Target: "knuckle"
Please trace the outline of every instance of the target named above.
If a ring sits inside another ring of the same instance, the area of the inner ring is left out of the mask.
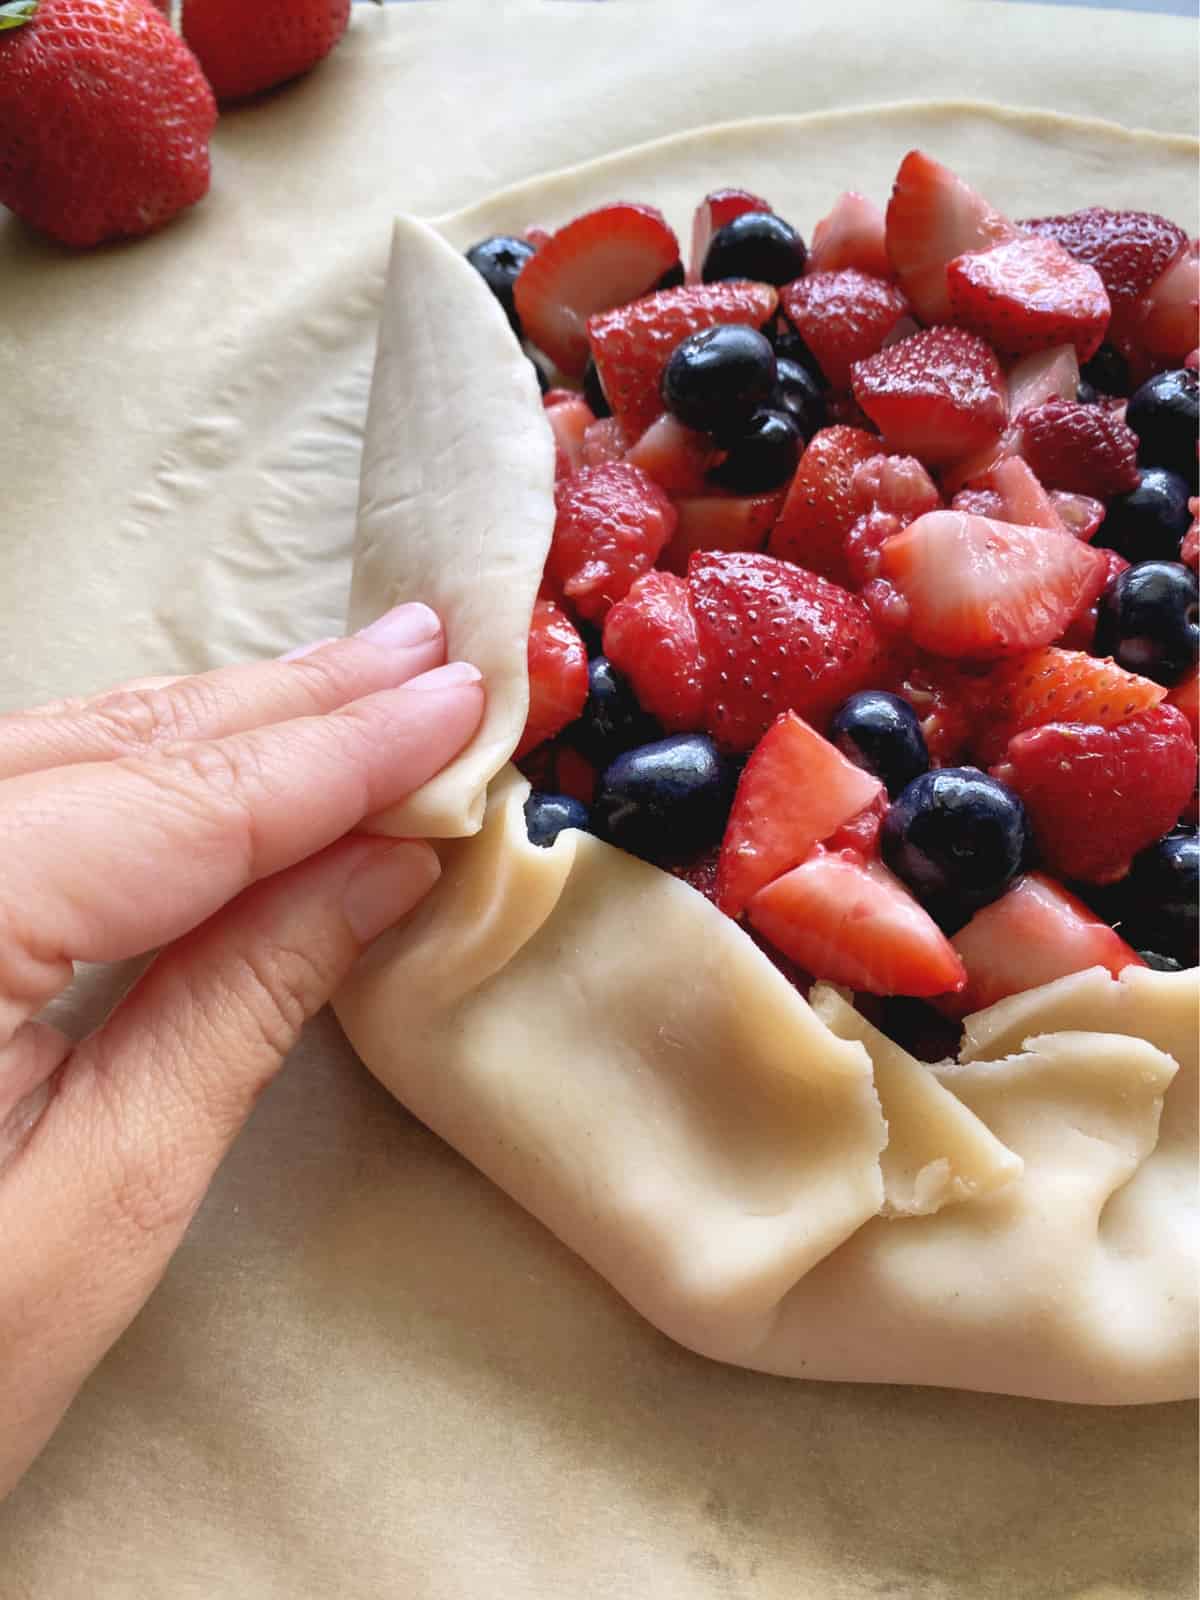
[[[169,696],[158,691],[131,688],[117,690],[104,696],[87,709],[87,717],[99,730],[106,742],[125,752],[135,753],[152,750],[166,740],[181,737],[181,726],[176,705]]]
[[[252,1034],[254,1044],[266,1051],[268,1060],[267,1079],[294,1046],[305,1023],[326,999],[329,985],[327,965],[318,954],[292,945],[276,944],[242,952],[231,976],[232,989],[239,999],[245,1024]]]

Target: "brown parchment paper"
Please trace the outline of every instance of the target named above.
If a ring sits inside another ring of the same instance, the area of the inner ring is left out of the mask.
[[[358,1066],[331,1018],[323,1015],[253,1116],[157,1294],[88,1384],[50,1447],[0,1512],[1,1600],[208,1600],[212,1596],[555,1600],[560,1596],[865,1600],[869,1596],[1175,1597],[1195,1594],[1195,1413],[1186,1405],[1104,1411],[957,1393],[785,1382],[712,1365],[668,1344],[553,1239],[401,1110]],[[518,179],[653,137],[728,118],[931,98],[976,99],[1106,117],[1161,132],[1194,132],[1195,29],[1176,19],[1002,4],[686,4],[668,0],[532,0],[487,5],[420,0],[382,10],[357,6],[349,39],[320,71],[266,105],[227,115],[218,131],[213,196],[158,238],[85,258],[68,257],[0,223],[0,358],[8,413],[0,444],[0,706],[8,708],[140,673],[187,670],[276,651],[338,629],[345,608],[361,428],[390,214],[448,212]],[[99,1016],[125,973],[86,973],[60,1014],[80,1029]],[[854,183],[852,125],[829,192]],[[1081,157],[1080,183],[1103,199],[1106,173]]]

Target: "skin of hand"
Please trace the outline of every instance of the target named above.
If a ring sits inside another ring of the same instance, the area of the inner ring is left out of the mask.
[[[325,641],[281,659],[173,679],[149,679],[97,696],[0,717],[0,1258],[0,1497],[10,1489],[48,1439],[86,1376],[133,1318],[162,1275],[226,1150],[311,1017],[330,997],[366,945],[405,915],[433,885],[441,869],[429,844],[369,836],[362,824],[427,781],[463,748],[479,725],[485,697],[478,670],[464,663],[445,664],[443,628],[428,607],[406,604],[349,638]],[[155,958],[98,1029],[77,1043],[38,1015],[71,982],[74,962],[114,962],[153,951]]]

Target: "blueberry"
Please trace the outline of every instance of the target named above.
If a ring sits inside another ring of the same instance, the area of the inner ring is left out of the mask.
[[[1088,380],[1081,377],[1076,387],[1076,403],[1083,405],[1095,405],[1098,401],[1098,393],[1094,385]]]
[[[769,212],[746,212],[728,222],[713,235],[702,265],[702,281],[708,283],[728,279],[745,279],[779,286],[793,281],[804,273],[808,251],[801,236],[784,220]]]
[[[722,756],[711,739],[698,733],[672,736],[628,751],[617,757],[601,775],[592,812],[597,832],[616,846],[656,862],[685,860],[720,839],[736,786],[736,766]]]
[[[758,407],[767,402],[776,382],[777,372],[775,356],[767,338],[745,323],[713,327],[685,338],[673,349],[663,372],[661,391],[664,405],[686,425],[712,434],[738,429]]]
[[[653,292],[679,287],[683,286],[685,279],[684,268],[681,260],[677,259],[675,263],[663,273],[659,280],[653,286]]]
[[[924,773],[906,786],[888,810],[881,833],[882,858],[944,926],[959,927],[974,911],[996,899],[1021,871],[1029,844],[1028,820],[1020,798],[1002,783],[974,768],[944,768]]]
[[[606,767],[618,754],[661,736],[659,726],[642,710],[627,679],[615,668],[606,656],[599,654],[590,659],[588,670],[589,686],[588,695],[581,717],[566,730],[565,738],[597,768]]]
[[[1136,947],[1144,947],[1189,967],[1198,963],[1198,898],[1200,894],[1200,837],[1194,827],[1170,833],[1135,857],[1128,877],[1121,883],[1124,917],[1121,935]]]
[[[777,350],[777,380],[771,403],[774,409],[785,411],[791,415],[802,439],[807,441],[826,423],[826,406],[822,386],[807,367],[789,357],[779,355]]]
[[[503,307],[514,330],[520,335],[520,325],[514,302],[513,287],[516,279],[523,267],[535,254],[533,247],[525,241],[513,236],[497,235],[479,242],[466,252],[466,259],[481,275]]]
[[[607,400],[594,359],[589,356],[582,383],[583,395],[596,418],[611,416],[611,408]]]
[[[1138,488],[1111,498],[1095,544],[1116,550],[1129,561],[1176,561],[1191,519],[1188,505],[1189,489],[1187,483],[1179,474],[1164,467],[1143,467]]]
[[[1125,420],[1140,439],[1139,460],[1149,465],[1167,468],[1181,475],[1196,493],[1197,477],[1197,436],[1200,425],[1200,377],[1195,369],[1178,369],[1157,374],[1139,387],[1129,399]]]
[[[1109,584],[1100,601],[1093,651],[1100,656],[1111,655],[1120,666],[1168,686],[1174,685],[1196,664],[1200,653],[1200,626],[1198,622],[1198,588],[1196,575],[1179,562],[1147,561],[1128,568]]]
[[[780,487],[792,477],[799,459],[801,439],[795,420],[789,413],[777,409],[761,408],[754,412],[735,436],[724,436],[730,452],[721,464],[710,472],[709,477],[714,484],[739,494],[748,495],[764,493]]]
[[[542,847],[548,847],[553,844],[560,832],[566,829],[588,830],[589,818],[587,808],[578,800],[562,794],[549,794],[535,791],[530,793],[524,805],[527,835],[532,844]]]
[[[830,726],[830,740],[851,762],[878,777],[885,784],[890,798],[895,799],[908,784],[928,770],[929,756],[919,719],[911,706],[896,695],[878,690],[869,690],[852,695],[834,714]]]
[[[815,356],[803,338],[781,311],[764,330],[769,338],[778,358],[791,361],[805,370],[812,378],[820,390],[828,389],[829,384]]]
[[[1137,952],[1145,964],[1153,970],[1169,972],[1179,972],[1184,970],[1184,964],[1172,957],[1160,955],[1149,950]]]
[[[1128,364],[1123,356],[1111,345],[1105,344],[1100,346],[1095,355],[1080,368],[1080,378],[1091,384],[1098,393],[1123,397],[1129,393],[1130,379]]]

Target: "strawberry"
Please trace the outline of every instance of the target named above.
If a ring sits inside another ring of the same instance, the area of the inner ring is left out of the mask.
[[[6,25],[0,33],[0,200],[27,223],[62,243],[80,247],[151,232],[208,193],[210,173],[208,142],[216,120],[215,100],[196,59],[162,15],[138,0],[42,0],[25,17],[0,18]]]
[[[682,577],[654,570],[637,580],[624,599],[612,607],[604,621],[603,652],[631,684],[639,704],[669,732],[697,731],[704,726],[707,697],[706,668],[687,584]]]
[[[814,847],[868,807],[873,807],[884,790],[879,780],[848,761],[845,756],[792,711],[782,712],[757,744],[740,779],[722,843],[717,883],[719,908],[736,918],[759,889],[806,859]]]
[[[1181,544],[1180,561],[1195,572],[1200,564],[1200,499],[1193,497],[1188,502],[1192,516],[1192,520]]]
[[[617,203],[586,213],[559,229],[523,268],[514,284],[514,301],[521,325],[529,339],[571,377],[581,377],[589,355],[587,321],[590,316],[647,295],[679,258],[677,238],[656,209],[642,205]],[[605,379],[605,392],[612,396]]]
[[[768,212],[772,209],[767,202],[745,190],[734,188],[725,188],[706,195],[694,213],[691,236],[691,247],[686,278],[688,284],[699,284],[704,260],[713,234],[737,216],[750,212]]]
[[[631,438],[638,438],[655,420],[663,409],[658,386],[670,352],[688,335],[720,324],[747,323],[759,327],[775,313],[778,292],[771,286],[738,281],[725,281],[712,284],[662,290],[635,302],[594,316],[588,321],[587,334],[600,379],[611,408]]]
[[[1099,275],[1089,266],[1076,260],[1053,239],[1019,237],[983,252],[966,254],[952,259],[946,270],[952,320],[984,337],[999,353],[1011,357],[1072,344],[1080,361],[1087,361],[1099,347],[1110,320],[1111,307]]]
[[[909,308],[902,291],[884,278],[871,276],[853,267],[837,271],[810,273],[780,290],[780,306],[805,343],[831,386],[839,390],[849,387],[852,363],[877,353]]]
[[[1085,905],[1057,883],[1039,873],[1031,873],[1018,880],[1005,894],[977,912],[950,941],[966,968],[967,985],[956,997],[938,1000],[938,1008],[959,1016],[967,1015],[1006,998],[1094,966],[1104,966],[1114,977],[1127,967],[1145,965],[1139,956]]]
[[[1050,501],[1063,526],[1074,536],[1084,542],[1091,542],[1104,519],[1106,509],[1103,502],[1090,496],[1055,489],[1050,494]]]
[[[936,486],[920,463],[912,456],[886,456],[878,454],[856,467],[853,482],[853,494],[858,504],[864,507],[847,536],[844,545],[845,564],[855,585],[860,585],[878,576],[878,554],[884,543],[919,517],[941,505]]]
[[[940,327],[921,330],[853,366],[853,392],[859,404],[881,431],[890,448],[917,456],[927,467],[945,464],[996,443],[1008,417],[1003,375],[994,353],[980,337],[963,329]]]
[[[746,908],[752,925],[789,958],[816,976],[876,994],[936,995],[961,988],[966,978],[962,964],[941,931],[900,882],[877,861],[867,862],[851,852],[819,852],[757,892]]]
[[[952,498],[950,509],[954,511],[1001,520],[1008,520],[1005,516],[1005,500],[995,487],[980,486],[961,489]],[[984,475],[984,486],[990,480],[990,473]]]
[[[851,581],[844,553],[845,539],[863,509],[854,491],[854,469],[879,454],[880,439],[862,430],[841,425],[819,430],[808,443],[790,485],[784,505],[767,545],[771,555],[796,563],[842,584]]]
[[[831,272],[852,267],[879,278],[891,278],[892,270],[886,248],[884,215],[873,202],[857,192],[849,191],[839,195],[830,213],[815,224],[810,245],[807,266],[808,273]]]
[[[612,416],[593,421],[585,428],[582,441],[582,466],[598,466],[622,460],[627,458],[627,442],[619,423]]]
[[[1193,240],[1155,282],[1133,309],[1119,332],[1116,343],[1130,361],[1135,383],[1158,371],[1182,365],[1196,343],[1200,318],[1200,246]]]
[[[946,270],[950,261],[970,251],[981,251],[1016,237],[1017,229],[954,173],[916,149],[905,157],[898,171],[886,215],[886,250],[893,270],[917,316],[928,325],[947,321],[950,309]]]
[[[1013,422],[1025,411],[1050,399],[1076,400],[1080,376],[1078,355],[1073,344],[1062,344],[1023,357],[1012,365],[1007,374],[1008,419]]]
[[[1133,857],[1169,830],[1189,800],[1196,782],[1196,746],[1186,716],[1176,706],[1160,705],[1110,727],[1088,722],[1054,722],[1016,735],[994,773],[1022,797],[1040,853],[1052,873],[1100,884],[1115,882],[1127,872]]]
[[[564,743],[555,752],[555,787],[554,792],[567,795],[590,807],[593,801],[598,777],[595,767],[578,751]]]
[[[1140,481],[1137,461],[1138,439],[1119,414],[1099,407],[1052,399],[1024,413],[1020,420],[1022,454],[1043,487],[1085,494],[1103,499],[1136,487]]]
[[[246,6],[243,0],[183,0],[182,33],[199,60],[219,102],[238,100],[271,88],[310,70],[331,51],[347,28],[351,0],[255,0],[254,6]]]
[[[571,621],[553,601],[535,600],[528,642],[529,704],[525,728],[515,754],[516,759],[521,759],[537,746],[556,735],[581,714],[588,692],[588,665],[586,648]]]
[[[866,859],[879,854],[879,835],[888,807],[887,791],[881,787],[881,791],[866,807],[835,829],[823,843],[828,852],[851,850]]]
[[[1028,234],[1056,241],[1079,261],[1092,267],[1100,277],[1112,305],[1114,328],[1120,327],[1123,318],[1183,249],[1187,237],[1179,226],[1156,214],[1133,211],[1113,211],[1103,207],[1092,207],[1071,213],[1028,220],[1021,225]]]
[[[1063,649],[1090,651],[1094,641],[1098,620],[1098,604],[1094,602],[1076,613],[1056,643]],[[1101,549],[1099,553],[1104,557],[1106,564],[1105,578],[1100,594],[1106,590],[1120,573],[1129,567],[1130,563],[1117,552],[1109,549]]]
[[[749,750],[780,712],[791,708],[819,728],[846,696],[871,683],[880,653],[879,640],[866,608],[856,596],[814,574],[766,555],[710,552],[692,555],[687,581],[711,685],[707,714],[707,730],[726,750]]]
[[[783,506],[784,490],[753,496],[709,496],[680,498],[675,503],[678,519],[676,530],[661,559],[661,565],[670,571],[685,574],[692,554],[697,551],[760,551]]]
[[[587,620],[600,623],[611,605],[626,594],[636,578],[651,567],[674,531],[677,513],[664,493],[645,473],[623,461],[595,467],[584,467],[556,488],[556,519],[545,575]]]
[[[1078,611],[1093,603],[1107,578],[1105,555],[1060,531],[1024,527],[951,510],[924,515],[881,548],[881,573],[898,594],[913,643],[936,655],[984,659],[1016,654],[1054,641]]]
[[[1111,727],[1155,706],[1166,697],[1166,688],[1117,666],[1111,659],[1099,659],[1083,651],[1048,646],[997,665],[978,686],[987,708],[987,724],[975,739],[975,748],[982,762],[1000,760],[1010,739],[1023,731],[1052,722],[1084,722]]]
[[[523,229],[522,236],[536,251],[540,251],[550,240],[553,236],[553,230],[538,223],[530,223]]]
[[[1178,708],[1187,717],[1194,739],[1200,739],[1200,672],[1195,671],[1169,692],[1167,698],[1169,703]]]
[[[670,495],[698,495],[707,488],[707,471],[718,459],[718,452],[709,436],[688,428],[669,413],[664,412],[645,430],[626,454],[626,460],[643,470]]]
[[[932,765],[936,767],[962,764],[979,724],[979,711],[976,703],[977,680],[950,662],[932,658],[920,658],[911,663],[895,691],[911,705],[917,713]]]
[[[584,440],[587,430],[597,421],[590,407],[580,396],[571,391],[551,391],[551,394],[564,394],[568,397],[550,404],[550,394],[546,397],[545,414],[554,434],[556,446],[556,479],[560,480],[573,474],[583,465]]]
[[[1030,527],[1042,527],[1066,532],[1064,522],[1052,500],[1021,456],[1011,456],[998,463],[986,476],[983,483],[996,491],[1000,501],[999,520]]]

